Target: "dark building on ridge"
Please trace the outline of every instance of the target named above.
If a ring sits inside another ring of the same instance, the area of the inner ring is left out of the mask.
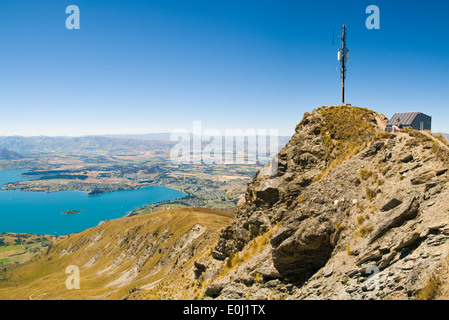
[[[392,127],[393,125],[397,126],[398,124],[397,120],[398,116],[403,127],[411,127],[416,130],[431,130],[431,116],[418,112],[411,112],[407,113],[396,113],[391,117],[386,126],[385,131],[392,132]]]

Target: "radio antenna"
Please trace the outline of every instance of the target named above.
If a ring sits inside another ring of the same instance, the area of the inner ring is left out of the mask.
[[[340,61],[341,67],[339,70],[341,71],[341,77],[342,81],[341,86],[341,106],[345,105],[345,85],[346,73],[347,69],[346,68],[346,64],[349,60],[349,50],[346,46],[346,27],[343,23],[342,26],[342,35],[337,37],[336,38],[333,32],[333,45],[334,43],[334,39],[339,38],[341,39],[341,46],[338,51],[338,61]]]

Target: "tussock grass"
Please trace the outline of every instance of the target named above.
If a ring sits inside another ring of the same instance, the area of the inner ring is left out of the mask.
[[[388,139],[390,138],[392,134],[388,132],[385,131],[383,132],[376,133],[375,138],[376,140],[383,139]]]
[[[372,176],[373,175],[373,171],[369,169],[360,169],[359,174],[361,179],[366,180]]]
[[[355,252],[351,250],[350,245],[351,240],[350,242],[349,240],[346,246],[346,253],[350,256],[351,256],[355,255]]]
[[[360,226],[360,228],[359,229],[355,231],[354,236],[355,238],[359,237],[366,238],[374,229],[375,228],[371,226],[369,227]]]
[[[356,223],[360,226],[362,225],[365,220],[364,216],[360,215],[359,214],[356,218]]]
[[[439,290],[441,283],[440,279],[437,276],[433,275],[431,276],[430,276],[426,284],[422,289],[417,292],[416,296],[418,300],[432,300],[437,294]]]
[[[364,216],[362,215],[358,215],[356,218],[356,222],[359,227],[358,230],[354,231],[354,239],[358,238],[356,237],[360,237],[364,238],[370,233],[375,229],[371,226],[368,227],[363,225],[366,220],[370,218],[369,217],[368,215]]]
[[[338,222],[337,221],[334,225],[335,229],[340,230],[344,230],[348,227],[347,226]]]
[[[382,186],[385,182],[385,180],[381,178],[378,178],[377,180],[377,184],[378,186]]]
[[[366,185],[365,190],[366,198],[371,201],[374,200],[377,194],[377,190],[374,190],[370,188],[367,186]]]
[[[319,174],[315,177],[314,181],[318,181],[324,177],[335,167],[343,161],[357,154],[371,141],[375,139],[379,139],[385,136],[382,132],[381,136],[373,122],[375,120],[374,111],[364,108],[344,106],[330,106],[319,111],[322,118],[322,125],[319,132],[323,137],[323,143],[326,149],[324,159],[327,163],[326,168]]]

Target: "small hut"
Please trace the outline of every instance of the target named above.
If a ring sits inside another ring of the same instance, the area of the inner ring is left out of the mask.
[[[391,117],[386,126],[385,131],[392,132],[392,126],[397,126],[398,124],[397,117],[403,126],[401,127],[411,127],[416,130],[431,130],[431,118],[432,117],[420,112],[410,112],[408,113],[396,113]]]

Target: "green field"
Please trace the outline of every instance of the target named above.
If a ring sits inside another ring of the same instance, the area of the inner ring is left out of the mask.
[[[3,252],[11,251],[15,250],[19,250],[23,248],[22,247],[21,245],[9,245],[7,246],[1,246],[0,249],[0,253]]]
[[[20,264],[30,260],[37,254],[44,251],[52,241],[65,237],[61,236],[41,235],[24,234],[6,233],[0,233],[0,266],[4,266]]]

